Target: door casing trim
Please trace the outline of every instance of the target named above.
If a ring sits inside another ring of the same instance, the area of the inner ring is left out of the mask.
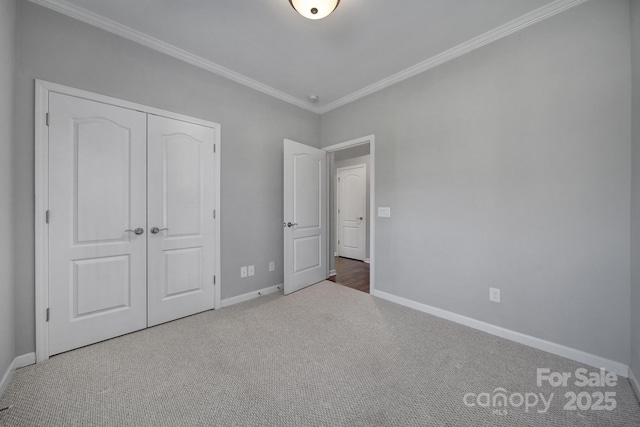
[[[50,93],[59,93],[154,115],[160,116],[213,128],[215,132],[215,179],[216,179],[214,200],[216,213],[214,221],[215,231],[215,249],[214,270],[216,275],[214,309],[221,309],[221,288],[223,281],[221,276],[220,207],[221,125],[216,123],[171,112],[111,97],[36,79],[35,84],[35,218],[35,311],[36,345],[36,363],[43,362],[49,358],[48,324],[46,318],[46,311],[49,306],[48,236],[46,218],[49,202],[48,186],[49,182],[48,154],[48,133],[47,118]]]
[[[375,228],[376,222],[375,209],[375,136],[376,135],[372,134],[364,137],[354,139],[321,148],[329,153],[361,145],[369,144],[370,148],[370,166],[369,170],[370,176],[370,231],[369,235],[370,251],[370,294],[373,294],[375,290],[375,280],[376,276],[375,267]],[[327,201],[326,205],[327,215],[329,215],[329,192],[327,192]],[[327,246],[327,255],[328,257],[334,252]],[[327,277],[329,277],[329,262],[327,262]],[[330,176],[330,169],[327,172],[327,180],[331,179]],[[327,233],[330,233],[331,227],[327,227]],[[330,168],[329,162],[327,162],[327,169]]]

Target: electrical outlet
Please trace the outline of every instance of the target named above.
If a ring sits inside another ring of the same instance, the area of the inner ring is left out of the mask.
[[[247,271],[247,267],[246,266],[242,266],[244,267],[241,267],[240,276],[242,278],[246,278],[248,273]]]
[[[275,263],[276,262],[273,261],[269,262],[269,271],[272,272],[270,271],[275,271]]]
[[[493,302],[499,303],[501,302],[500,289],[496,288],[490,288],[489,291],[489,300]]]
[[[255,268],[254,265],[250,265],[249,267],[248,265],[248,276],[254,276],[255,272]]]

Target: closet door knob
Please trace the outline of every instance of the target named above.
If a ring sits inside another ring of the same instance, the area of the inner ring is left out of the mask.
[[[161,231],[166,230],[168,230],[168,228],[164,228],[160,229],[157,227],[152,227],[150,231],[153,234],[157,234]]]

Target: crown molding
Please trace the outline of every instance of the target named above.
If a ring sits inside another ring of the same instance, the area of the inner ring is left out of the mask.
[[[472,51],[548,18],[583,3],[589,0],[557,0],[549,4],[524,15],[516,19],[478,36],[393,75],[330,103],[318,108],[320,115],[381,90],[452,60]]]
[[[557,0],[507,23],[445,51],[393,75],[320,107],[311,106],[307,102],[210,61],[111,20],[62,0],[28,0],[34,3],[40,5],[125,38],[225,78],[317,114],[323,114],[369,95],[447,62],[550,17],[583,3],[589,0]]]
[[[304,101],[264,84],[184,50],[94,13],[69,3],[63,0],[28,0],[34,3],[46,7],[60,13],[102,29],[130,40],[215,74],[304,109],[319,114],[318,108],[310,105]]]

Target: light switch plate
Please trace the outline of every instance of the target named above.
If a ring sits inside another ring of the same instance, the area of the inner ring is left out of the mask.
[[[391,217],[391,212],[390,207],[378,207],[378,217]]]
[[[246,278],[247,276],[247,268],[248,267],[244,266],[242,267],[241,268],[241,278]]]
[[[272,261],[270,262],[269,263],[269,271],[274,271],[275,269],[275,263],[276,262]]]
[[[254,276],[255,272],[255,268],[254,265],[250,265],[249,267],[248,265],[248,276]]]

